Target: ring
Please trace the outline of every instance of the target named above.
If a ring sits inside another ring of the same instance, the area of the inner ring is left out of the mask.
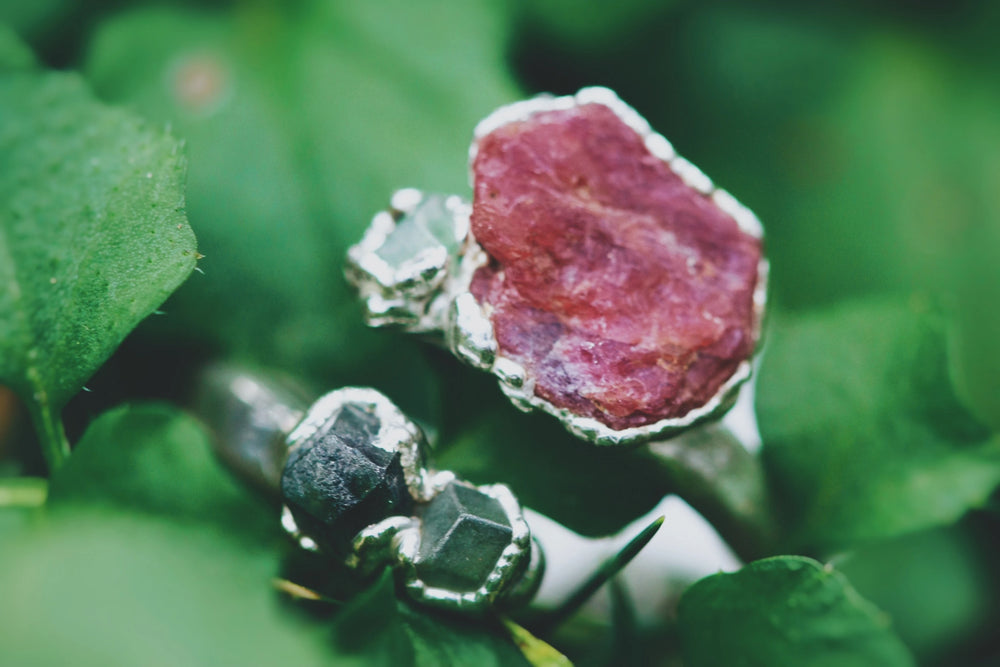
[[[327,555],[366,575],[387,565],[395,570],[410,598],[425,605],[476,613],[498,606],[517,606],[531,600],[539,585],[545,565],[540,545],[534,540],[517,499],[504,484],[476,486],[457,479],[453,473],[428,468],[424,433],[387,398],[374,389],[351,387],[330,391],[305,409],[299,395],[263,378],[228,367],[212,367],[203,375],[197,409],[212,430],[219,456],[242,477],[282,500],[281,526],[303,549]]]
[[[462,360],[497,376],[500,387],[518,409],[549,412],[574,434],[595,444],[627,444],[666,438],[725,413],[735,401],[740,386],[749,379],[760,336],[766,300],[768,264],[763,252],[763,229],[754,214],[683,158],[634,110],[606,88],[584,88],[572,97],[543,96],[499,108],[477,125],[470,151],[471,204],[462,197],[402,189],[392,195],[389,208],[375,215],[361,241],[349,249],[345,272],[364,305],[366,323],[434,336]]]

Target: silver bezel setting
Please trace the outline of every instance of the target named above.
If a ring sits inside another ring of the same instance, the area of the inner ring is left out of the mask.
[[[532,547],[530,530],[517,499],[504,484],[476,486],[457,480],[453,472],[428,470],[424,457],[426,444],[422,431],[400,411],[398,407],[378,391],[368,388],[348,387],[329,392],[314,402],[286,439],[289,452],[311,440],[348,405],[364,409],[379,418],[379,428],[371,444],[387,451],[400,452],[403,471],[409,493],[418,504],[428,503],[450,484],[457,483],[476,489],[498,501],[511,527],[511,541],[503,551],[483,585],[475,591],[461,592],[428,585],[421,580],[417,571],[421,538],[421,519],[416,516],[390,516],[361,530],[352,540],[351,552],[345,560],[347,565],[366,574],[386,565],[394,567],[401,578],[407,594],[416,601],[437,607],[474,612],[486,610],[511,589],[531,589],[535,579],[523,580],[525,576],[537,578],[540,574],[540,565],[533,568],[529,564],[540,560],[541,554],[531,558]],[[283,505],[281,520],[282,526],[305,551],[321,552],[318,543],[300,530],[290,509]]]
[[[474,613],[486,611],[513,589],[532,589],[541,575],[543,560],[540,553],[534,554],[530,530],[517,500],[509,488],[502,484],[476,486],[457,480],[452,472],[443,471],[431,474],[431,486],[436,494],[452,483],[462,484],[475,489],[497,500],[503,509],[512,531],[511,541],[503,551],[483,584],[475,591],[458,591],[429,585],[420,578],[418,570],[421,541],[421,523],[418,517],[393,516],[365,528],[354,538],[352,553],[347,560],[348,566],[367,573],[387,564],[395,568],[408,596],[420,603],[440,608]]]
[[[437,607],[470,612],[483,611],[491,607],[508,589],[514,581],[530,574],[522,567],[525,557],[529,556],[532,547],[530,530],[523,516],[519,503],[507,486],[502,484],[475,486],[457,480],[453,482],[474,488],[498,501],[505,513],[512,530],[511,542],[504,549],[484,583],[475,591],[460,592],[428,585],[419,576],[417,569],[419,562],[420,536],[418,528],[412,527],[409,533],[400,537],[397,557],[406,592],[412,598],[421,603]]]
[[[356,387],[345,387],[325,394],[312,404],[302,419],[287,436],[288,451],[292,452],[304,442],[315,436],[318,431],[347,405],[358,406],[375,415],[379,419],[380,429],[371,444],[390,452],[400,451],[401,463],[408,490],[416,501],[420,502],[434,495],[425,465],[424,452],[427,446],[422,431],[402,413],[396,405],[376,389]]]
[[[435,493],[425,466],[426,443],[422,431],[405,416],[396,405],[378,391],[370,388],[346,387],[329,392],[312,404],[298,423],[287,436],[286,441],[289,453],[312,438],[347,405],[359,406],[377,416],[380,426],[372,444],[389,452],[400,452],[400,460],[408,492],[418,503],[427,500]],[[300,529],[290,509],[283,505],[281,519],[284,530],[305,550],[313,552],[321,551],[319,545]]]
[[[380,321],[378,315],[385,296],[373,297],[376,292],[369,283],[359,285],[360,296],[365,301],[367,321],[372,325],[397,324],[409,331],[422,332],[437,331],[442,335],[446,346],[460,359],[497,377],[501,390],[522,411],[538,410],[554,416],[574,435],[597,445],[628,445],[668,438],[706,421],[717,419],[732,407],[741,386],[752,375],[752,358],[742,361],[730,377],[706,403],[680,417],[663,419],[648,425],[616,430],[593,418],[577,415],[534,394],[534,381],[519,363],[502,355],[494,335],[489,312],[471,295],[470,286],[475,271],[489,259],[470,233],[468,218],[472,207],[466,204],[458,208],[463,217],[454,219],[455,228],[467,230],[460,257],[452,269],[454,273],[436,283],[435,308],[427,310],[428,316],[415,323]],[[756,216],[725,190],[719,188],[697,167],[678,155],[668,140],[653,130],[645,119],[610,90],[602,87],[588,87],[571,96],[556,97],[544,95],[500,107],[477,124],[469,153],[469,179],[473,180],[472,169],[482,138],[508,123],[523,122],[537,113],[568,109],[589,104],[600,104],[608,108],[641,137],[650,153],[661,160],[690,187],[710,199],[721,210],[733,218],[741,230],[754,238],[763,240],[763,227]],[[757,281],[753,294],[753,335],[758,348],[766,305],[769,264],[763,254],[758,264]],[[349,250],[349,264],[359,266],[365,252],[373,254],[376,248],[369,239],[372,227],[384,226],[381,213],[376,215],[363,241]],[[357,273],[349,273],[349,278],[357,285]],[[393,297],[406,300],[405,293]]]
[[[457,272],[451,257],[443,247],[428,249],[394,268],[377,253],[396,229],[398,221],[404,216],[413,214],[429,196],[414,188],[397,190],[391,197],[389,210],[381,211],[374,216],[361,241],[348,249],[345,274],[349,282],[355,286],[365,304],[365,321],[370,326],[401,326],[413,332],[437,331],[444,327],[451,289],[447,284]],[[452,222],[455,243],[462,244],[468,239],[471,205],[458,195],[442,197],[442,205]]]

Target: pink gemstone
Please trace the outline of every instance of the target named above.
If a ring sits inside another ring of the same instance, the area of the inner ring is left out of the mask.
[[[752,353],[756,342],[753,299],[762,244],[709,198],[686,185],[667,164],[647,151],[642,138],[605,105],[587,103],[570,109],[534,113],[526,120],[507,123],[480,139],[474,165],[473,235],[492,260],[474,276],[471,290],[491,319],[501,354],[520,363],[535,382],[535,395],[576,414],[592,417],[614,429],[646,425],[668,418],[678,418],[707,403]]]

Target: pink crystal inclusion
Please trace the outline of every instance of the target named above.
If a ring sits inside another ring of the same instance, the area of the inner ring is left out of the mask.
[[[506,123],[480,139],[474,163],[473,235],[491,259],[475,276],[470,290],[491,319],[501,355],[519,362],[534,381],[534,394],[577,415],[592,417],[617,430],[680,417],[707,403],[751,354],[755,345],[754,295],[762,242],[744,230],[708,197],[686,185],[667,163],[648,152],[642,137],[603,104],[585,104],[569,109],[537,112],[525,120]]]

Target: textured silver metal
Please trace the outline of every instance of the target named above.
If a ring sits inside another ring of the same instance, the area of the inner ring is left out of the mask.
[[[364,528],[353,540],[352,552],[345,561],[348,566],[366,575],[385,565],[393,565],[397,561],[402,535],[409,535],[407,531],[416,530],[419,539],[419,522],[415,517],[393,516]]]
[[[302,419],[287,436],[288,450],[292,450],[316,435],[320,428],[335,418],[346,405],[360,407],[374,414],[380,421],[379,430],[371,445],[389,452],[400,451],[401,462],[408,489],[415,501],[420,502],[430,498],[433,494],[426,468],[425,453],[427,445],[421,430],[401,412],[397,406],[377,390],[357,387],[346,387],[329,392],[312,404]]]
[[[720,418],[735,402],[740,386],[752,376],[752,359],[744,360],[710,400],[682,416],[639,427],[614,429],[593,418],[580,416],[535,395],[534,382],[520,364],[499,352],[489,316],[469,291],[473,273],[488,261],[485,253],[472,236],[468,222],[471,207],[465,203],[455,208],[454,229],[465,230],[460,252],[449,265],[450,274],[421,286],[429,291],[415,300],[397,290],[389,298],[376,275],[357,270],[371,262],[368,258],[385,238],[387,212],[377,213],[361,243],[349,249],[347,274],[365,305],[367,322],[373,326],[398,325],[408,331],[435,334],[458,358],[497,377],[502,392],[522,411],[540,411],[554,416],[575,436],[598,445],[626,445],[665,439],[707,421]],[[717,188],[701,170],[677,154],[668,140],[654,131],[643,117],[608,88],[588,86],[572,96],[555,97],[544,95],[500,107],[477,124],[469,153],[470,183],[480,140],[498,128],[509,123],[523,121],[540,112],[565,109],[587,104],[604,104],[640,136],[651,153],[665,162],[688,186],[709,197],[722,210],[734,218],[742,231],[756,238],[763,239],[763,227],[755,215],[724,190]],[[754,338],[759,341],[766,304],[769,264],[762,255],[754,295]],[[424,313],[413,322],[384,316],[387,301],[397,310]],[[393,196],[406,199],[411,207],[419,204],[418,197],[429,197],[409,188]]]
[[[269,497],[279,498],[280,479],[287,452],[285,436],[302,417],[308,404],[305,392],[290,381],[280,382],[276,379],[265,380],[235,367],[220,364],[210,366],[201,373],[194,407],[213,435],[213,445],[218,456],[243,479]]]
[[[457,289],[451,284],[473,270],[463,269],[458,263],[469,264],[474,253],[463,247],[469,236],[469,218],[471,207],[468,202],[455,195],[426,194],[412,187],[393,193],[389,209],[375,215],[361,241],[348,249],[345,272],[348,281],[354,285],[365,305],[365,320],[371,326],[397,326],[413,332],[441,331],[446,328],[452,293]],[[430,238],[425,246],[414,249],[412,256],[396,262],[388,260],[380,253],[407,222],[418,223],[408,219],[417,217],[422,207],[433,209],[431,216],[448,225],[448,237],[436,243]],[[458,252],[448,252],[449,244],[459,248]]]
[[[476,487],[466,484],[497,500],[503,509],[511,526],[512,537],[485,583],[477,591],[461,592],[426,585],[417,573],[421,538],[421,523],[419,517],[391,516],[365,528],[353,538],[352,549],[346,560],[348,565],[366,573],[385,565],[394,567],[403,579],[406,593],[418,602],[434,606],[465,611],[485,611],[516,585],[519,591],[535,587],[535,581],[521,581],[524,576],[540,577],[540,568],[528,568],[532,550],[530,531],[517,500],[507,487],[502,484]],[[385,396],[373,389],[349,387],[330,392],[315,402],[287,437],[289,452],[309,441],[346,406],[361,407],[377,417],[380,425],[371,445],[392,452],[399,452],[408,489],[416,503],[428,503],[449,484],[460,483],[451,471],[434,471],[427,468],[424,456],[426,444],[422,431]],[[282,516],[282,525],[304,550],[319,551],[317,543],[299,529],[290,510],[285,506]]]
[[[319,553],[321,550],[317,542],[301,531],[291,511],[287,506],[282,505],[281,523],[282,527],[289,536],[304,550],[313,553]]]
[[[476,487],[458,480],[453,472],[429,469],[425,455],[427,445],[423,432],[391,401],[375,389],[356,387],[341,388],[325,394],[306,409],[300,389],[229,366],[213,366],[202,375],[197,408],[213,432],[218,454],[242,478],[273,496],[280,496],[281,470],[292,451],[305,446],[328,429],[346,407],[376,417],[379,428],[366,445],[399,455],[407,490],[416,507],[425,506],[452,483],[474,489],[496,500],[510,524],[511,539],[490,571],[484,584],[474,591],[457,591],[425,585],[417,572],[421,541],[421,520],[419,516],[386,516],[362,529],[357,535],[344,535],[351,548],[345,559],[347,565],[366,575],[385,565],[395,569],[408,595],[422,604],[480,613],[497,604],[511,605],[527,603],[539,586],[544,561],[540,545],[533,542],[520,505],[509,489],[501,484]],[[283,505],[280,524],[302,549],[316,553],[324,552],[324,547],[299,526],[290,507]],[[405,192],[395,204],[413,203],[413,192]]]
[[[355,538],[353,554],[347,564],[364,571],[369,571],[383,564],[390,564],[397,568],[408,596],[420,603],[435,607],[465,612],[482,613],[498,604],[512,605],[527,602],[536,590],[544,570],[544,560],[540,545],[532,541],[530,530],[518,502],[509,488],[501,484],[477,486],[458,481],[497,500],[504,510],[512,530],[511,540],[494,565],[485,582],[475,591],[457,591],[429,585],[421,579],[418,570],[421,541],[420,519],[389,518],[364,530]],[[436,475],[435,488],[442,489],[454,480],[454,474],[446,472]]]

